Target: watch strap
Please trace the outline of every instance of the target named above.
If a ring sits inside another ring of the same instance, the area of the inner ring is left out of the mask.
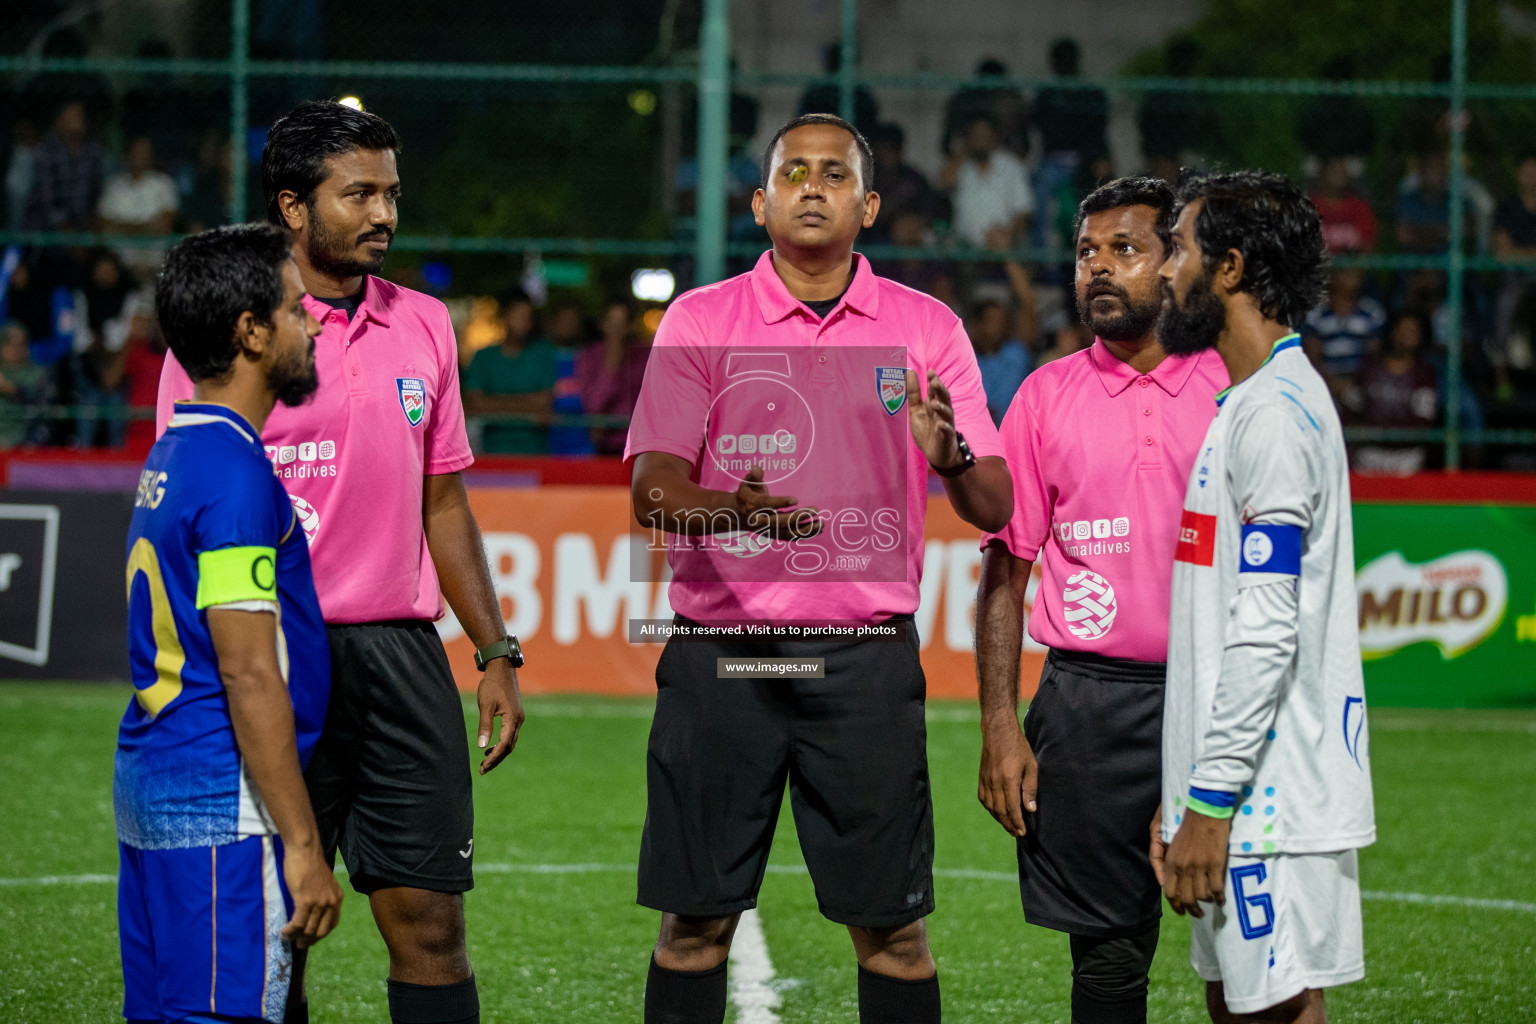
[[[976,459],[963,435],[956,432],[957,446],[962,460],[954,466],[943,468],[935,468],[934,472],[942,477],[949,478],[957,477],[972,467],[976,465]]]
[[[500,657],[507,657],[514,667],[521,667],[524,661],[519,643],[516,637],[509,635],[475,650],[475,661],[477,670],[483,671],[488,663]]]

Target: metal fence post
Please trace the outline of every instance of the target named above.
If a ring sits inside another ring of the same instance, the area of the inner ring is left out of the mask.
[[[725,275],[726,221],[726,180],[728,169],[730,73],[730,53],[729,0],[706,0],[702,24],[698,89],[698,122],[697,157],[699,170],[696,197],[697,228],[695,286],[719,281]]]
[[[230,191],[227,216],[230,223],[240,223],[246,220],[247,164],[247,130],[249,99],[248,82],[250,0],[232,0],[231,52],[230,57]]]
[[[841,12],[839,54],[839,110],[841,118],[855,124],[856,100],[856,76],[859,57],[857,43],[857,20],[858,0],[841,0]],[[871,126],[860,126],[865,131],[870,130]]]
[[[1447,343],[1445,467],[1449,470],[1459,470],[1461,458],[1461,404],[1463,341],[1464,204],[1466,189],[1464,164],[1466,107],[1467,39],[1467,0],[1452,0],[1452,42],[1449,153],[1450,170],[1449,189],[1448,310],[1451,328]]]

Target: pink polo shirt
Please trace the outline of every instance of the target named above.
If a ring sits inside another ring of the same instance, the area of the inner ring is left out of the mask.
[[[669,596],[673,610],[697,621],[882,620],[918,607],[927,493],[928,462],[911,438],[903,379],[908,366],[917,371],[926,394],[926,373],[934,370],[953,396],[956,424],[977,457],[1001,455],[1001,446],[987,411],[974,351],[958,319],[939,301],[874,274],[867,260],[855,254],[855,277],[841,301],[821,320],[789,293],[773,268],[771,252],[764,254],[750,273],[692,291],[673,302],[661,322],[632,419],[625,458],[649,451],[670,452],[694,465],[693,478],[708,489],[735,490],[752,465],[763,465],[768,491],[819,509],[826,526],[819,537],[793,542],[764,542],[756,533],[666,538],[672,574]]]
[[[294,408],[277,405],[262,431],[265,450],[289,494],[309,542],[316,587],[325,621],[334,624],[407,619],[436,620],[444,611],[438,580],[425,540],[422,515],[424,476],[458,472],[472,463],[461,403],[455,340],[448,310],[439,300],[369,276],[362,303],[353,318],[308,296],[304,305],[323,326],[315,341],[320,388],[307,404]],[[192,398],[193,384],[172,355],[166,358],[157,403],[157,432],[164,432],[174,401]]]
[[[1166,661],[1172,571],[1185,490],[1198,451],[1216,411],[1215,394],[1229,384],[1224,365],[1214,349],[1191,357],[1168,357],[1148,375],[1140,375],[1097,340],[1090,348],[1044,365],[1025,379],[1001,426],[1003,446],[1014,480],[1014,515],[1005,530],[982,540],[1001,539],[1017,558],[1042,561],[1041,581],[1029,622],[1029,636],[1048,647],[1146,662]]]

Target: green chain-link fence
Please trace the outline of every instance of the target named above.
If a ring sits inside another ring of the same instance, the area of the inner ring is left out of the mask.
[[[679,3],[637,7],[661,24],[653,49],[632,64],[453,62],[392,59],[412,51],[409,37],[379,45],[389,59],[327,59],[327,46],[312,42],[313,60],[267,57],[275,0],[260,0],[254,24],[251,0],[197,4],[205,37],[180,48],[140,47],[136,57],[85,56],[79,47],[36,45],[48,24],[1,45],[0,74],[18,122],[45,99],[113,93],[118,101],[109,132],[120,146],[152,128],[130,123],[130,96],[162,124],[179,116],[202,121],[175,139],[193,190],[202,188],[202,222],[180,216],[172,232],[123,235],[80,224],[50,225],[13,214],[0,236],[0,246],[56,251],[91,248],[163,250],[184,230],[216,219],[244,220],[261,212],[256,184],[262,126],[298,98],[356,92],[403,130],[407,213],[393,247],[404,261],[455,260],[469,285],[514,276],[517,259],[576,257],[597,261],[609,281],[639,261],[671,261],[685,283],[716,280],[761,252],[761,241],[733,230],[731,191],[743,133],[733,125],[737,94],[779,94],[819,86],[834,90],[842,115],[856,120],[862,89],[900,98],[980,88],[1037,93],[1061,82],[1042,78],[870,72],[859,66],[859,0],[840,0],[840,67],[826,74],[733,69],[729,0],[703,0],[696,10],[697,46],[674,45]],[[1496,130],[1536,109],[1536,85],[1468,83],[1468,0],[1453,0],[1445,9],[1448,67],[1441,81],[1327,80],[1168,75],[1082,80],[1112,96],[1154,99],[1181,109],[1200,109],[1199,96],[1226,104],[1228,120],[1250,118],[1258,130],[1293,119],[1300,106],[1322,100],[1380,112],[1417,104],[1445,129],[1436,142],[1448,153],[1448,232],[1444,252],[1361,252],[1337,256],[1336,266],[1361,268],[1399,291],[1412,274],[1431,275],[1443,290],[1428,306],[1445,323],[1440,426],[1429,430],[1350,426],[1351,441],[1443,445],[1445,467],[1461,467],[1471,450],[1536,447],[1532,399],[1500,379],[1481,402],[1465,378],[1468,366],[1485,375],[1483,352],[1467,352],[1468,318],[1479,319],[1473,349],[1495,330],[1501,294],[1521,289],[1536,263],[1488,253],[1477,181],[1466,172],[1469,137],[1481,117]],[[927,234],[922,243],[860,246],[876,263],[936,263],[960,273],[1008,258],[1049,269],[1071,261],[1060,234],[1035,235],[1007,253],[973,248]],[[484,36],[501,30],[512,43],[538,28],[525,24],[459,26],[475,55],[496,48]],[[692,162],[691,210],[680,208],[674,184],[681,164]],[[49,407],[54,416],[80,415],[82,403]],[[208,34],[228,28],[224,56]],[[1378,152],[1412,145],[1392,138],[1378,143]],[[1515,140],[1503,140],[1503,163],[1517,155]]]

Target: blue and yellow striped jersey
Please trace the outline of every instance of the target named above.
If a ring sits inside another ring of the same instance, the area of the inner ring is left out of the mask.
[[[140,481],[127,543],[128,648],[134,694],[121,722],[115,768],[114,803],[119,838],[130,847],[156,849],[225,844],[249,835],[275,833],[259,797],[245,776],[208,627],[207,608],[227,605],[277,614],[279,655],[293,704],[300,760],[306,763],[324,719],[330,688],[329,647],[313,582],[306,541],[281,482],[275,477],[256,430],[232,408],[208,403],[180,403],[168,429],[149,454]]]

